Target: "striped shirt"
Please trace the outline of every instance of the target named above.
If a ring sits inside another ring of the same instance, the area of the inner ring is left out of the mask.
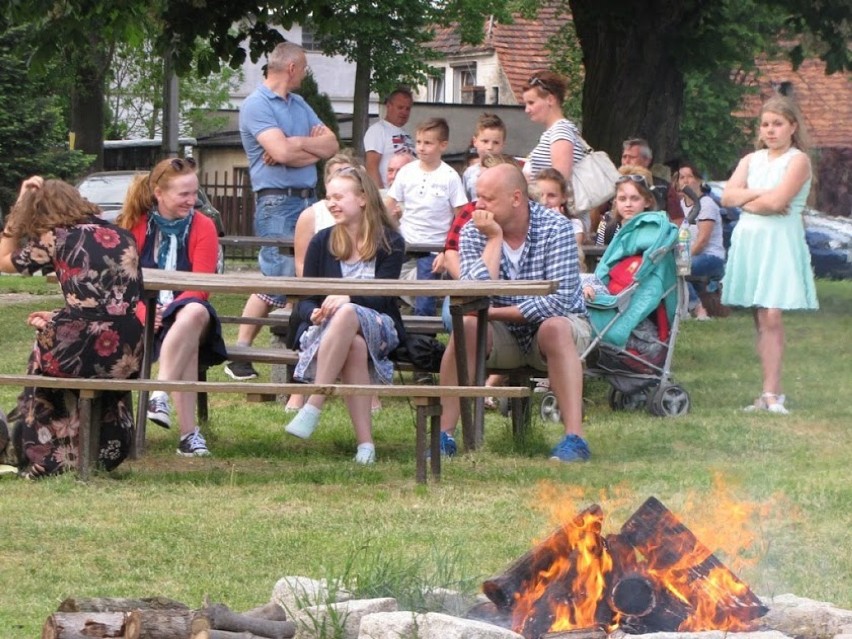
[[[490,299],[493,307],[517,306],[527,322],[522,324],[506,323],[508,328],[518,341],[524,352],[529,352],[539,326],[545,319],[572,314],[586,316],[586,308],[580,284],[579,265],[576,240],[571,221],[557,212],[550,210],[535,202],[529,201],[530,220],[523,251],[520,257],[517,280],[555,280],[559,282],[557,292],[543,296],[495,296]],[[490,274],[481,257],[486,244],[486,238],[477,228],[475,224],[465,224],[461,231],[460,244],[460,261],[461,279],[490,280]],[[500,279],[509,280],[509,262],[503,253],[500,266]]]
[[[541,170],[552,167],[551,147],[554,142],[565,139],[573,145],[573,160],[575,164],[581,161],[586,155],[584,146],[580,140],[580,134],[575,124],[567,119],[560,119],[542,133],[538,144],[529,155],[530,173],[533,177]]]

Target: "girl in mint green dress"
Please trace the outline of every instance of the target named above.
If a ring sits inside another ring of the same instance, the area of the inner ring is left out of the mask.
[[[763,393],[747,410],[764,410],[778,414],[788,414],[781,388],[781,374],[784,346],[783,310],[818,309],[810,256],[805,239],[802,213],[811,185],[811,165],[804,147],[801,119],[794,104],[784,96],[775,96],[764,103],[760,117],[758,150],[742,159],[726,185],[722,198],[723,206],[740,206],[743,212],[733,233],[723,283],[722,302],[727,305],[753,308],[757,333],[756,348],[762,364],[763,378]]]

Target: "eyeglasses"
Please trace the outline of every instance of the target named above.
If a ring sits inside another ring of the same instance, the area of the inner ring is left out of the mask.
[[[643,185],[647,190],[651,188],[644,176],[636,174],[630,174],[626,175],[623,175],[618,178],[615,183],[616,185],[628,182],[628,181]]]
[[[553,93],[553,91],[549,84],[544,80],[537,76],[533,76],[528,80],[528,84],[531,88],[537,86],[549,93]]]
[[[177,173],[182,173],[186,168],[194,171],[196,167],[196,163],[194,159],[190,157],[185,158],[174,158],[170,160],[168,165]],[[157,184],[166,172],[166,167],[164,166],[156,180],[149,178],[152,186]]]

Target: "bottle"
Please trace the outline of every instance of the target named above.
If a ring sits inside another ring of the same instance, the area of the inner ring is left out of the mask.
[[[676,270],[678,276],[689,276],[691,273],[691,253],[690,251],[691,237],[690,227],[688,222],[685,218],[679,229],[677,243],[675,250]]]

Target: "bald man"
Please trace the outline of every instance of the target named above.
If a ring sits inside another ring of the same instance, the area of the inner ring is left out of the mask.
[[[547,372],[551,390],[558,400],[565,435],[553,450],[551,459],[567,462],[588,460],[590,452],[582,430],[583,371],[579,355],[591,341],[591,330],[581,289],[576,241],[570,220],[528,199],[526,181],[520,169],[507,163],[483,170],[477,183],[478,201],[470,222],[462,229],[459,243],[460,279],[557,280],[559,284],[557,291],[547,296],[496,296],[491,299],[487,344],[488,353],[487,366],[494,369],[511,369],[526,365]],[[448,457],[456,452],[454,433],[460,413],[458,397],[443,397],[442,401],[441,450]],[[441,364],[440,381],[442,385],[458,384],[454,340],[450,341]],[[466,316],[464,322],[469,372],[475,369],[476,317]]]

